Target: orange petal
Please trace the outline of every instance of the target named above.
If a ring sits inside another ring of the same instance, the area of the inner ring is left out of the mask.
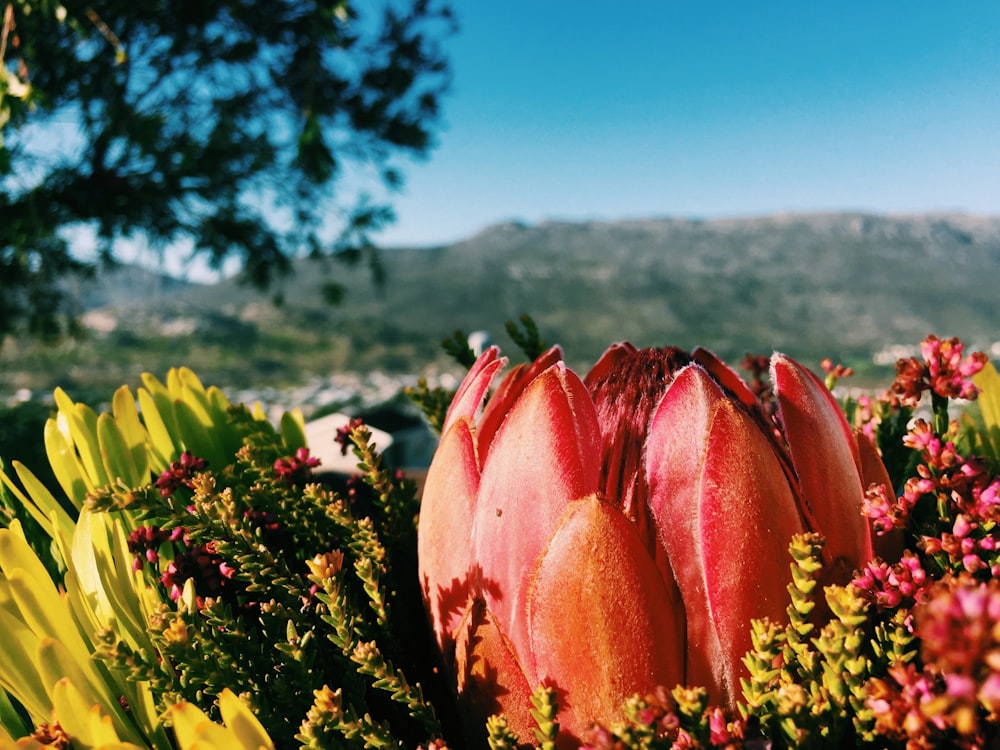
[[[483,594],[501,629],[508,635],[530,678],[533,672],[526,660],[529,652],[525,606],[530,577],[568,502],[596,492],[600,468],[599,429],[590,397],[577,376],[560,362],[550,367],[527,386],[502,424],[485,462],[475,514],[473,534],[475,556],[481,568]]]
[[[646,693],[658,685],[673,687],[683,681],[684,612],[675,606],[661,577],[632,523],[616,508],[594,495],[570,504],[537,569],[528,600],[529,628],[538,681],[556,688],[562,732],[578,741],[593,720],[607,724],[620,719],[622,702],[635,693]]]
[[[687,615],[687,684],[706,686],[714,700],[732,707],[740,693],[739,678],[745,671],[741,659],[750,646],[750,619],[766,616],[782,619],[787,600],[788,565],[786,550],[792,535],[803,530],[794,494],[770,440],[743,409],[720,394],[721,390],[701,368],[693,365],[678,374],[653,418],[646,463],[650,487],[650,506],[661,542],[676,576]]]
[[[475,504],[480,478],[475,441],[469,420],[463,417],[453,425],[442,438],[428,472],[422,497],[418,531],[419,578],[425,602],[439,646],[449,661],[455,633],[474,583],[474,564],[471,539]]]
[[[771,361],[771,374],[778,405],[778,413],[799,484],[801,495],[820,532],[826,537],[825,555],[832,561],[825,581],[843,583],[873,555],[868,521],[860,514],[864,495],[859,470],[859,458],[853,434],[838,404],[822,380],[790,358],[776,352]]]
[[[494,346],[484,351],[469,370],[458,389],[447,412],[442,429],[442,435],[459,419],[463,417],[470,419],[474,417],[482,402],[497,372],[505,366],[507,359],[499,356],[499,349]]]
[[[481,599],[470,602],[457,633],[457,683],[460,714],[466,739],[469,747],[485,746],[486,735],[485,724],[487,718],[494,714],[504,713],[514,731],[523,739],[533,738],[532,730],[536,725],[530,714],[532,690],[512,650],[509,642],[499,628],[495,619]]]
[[[480,451],[484,456],[489,448],[501,423],[522,391],[540,374],[554,364],[563,360],[562,348],[553,346],[528,365],[518,365],[503,379],[485,408],[477,430]]]

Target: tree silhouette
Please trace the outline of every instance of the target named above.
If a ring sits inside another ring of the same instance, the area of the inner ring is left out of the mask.
[[[290,258],[301,255],[375,259],[370,233],[393,218],[384,196],[401,183],[400,161],[406,156],[424,156],[431,146],[450,72],[440,42],[455,30],[450,6],[426,0],[266,0],[99,0],[89,3],[13,0],[4,6],[0,92],[0,337],[20,331],[54,337],[73,323],[58,282],[67,274],[88,273],[94,266],[70,251],[68,237],[96,236],[97,260],[113,262],[119,240],[141,240],[154,248],[185,247],[217,268],[231,258],[239,259],[244,279],[262,287],[290,268]]]

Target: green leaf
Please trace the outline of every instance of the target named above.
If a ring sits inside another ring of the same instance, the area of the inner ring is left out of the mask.
[[[18,461],[14,461],[13,466],[18,477],[30,498],[30,502],[25,502],[24,495],[18,495],[24,506],[44,529],[48,529],[49,536],[54,537],[57,529],[60,533],[71,535],[74,527],[74,522],[66,511],[49,490],[29,469]],[[44,515],[44,522],[38,518],[33,508],[37,508],[37,513]]]
[[[109,695],[109,686],[98,679],[93,671],[89,658],[82,664],[72,651],[56,638],[44,637],[39,639],[37,650],[37,664],[43,683],[49,686],[50,700],[54,701],[57,683],[67,678],[78,690],[85,705],[98,705],[104,713],[110,716],[119,735],[129,741],[145,744],[143,738],[138,735],[130,724],[117,700],[117,696]]]
[[[109,484],[111,480],[104,468],[97,436],[97,425],[98,417],[95,411],[84,404],[74,403],[62,389],[57,388],[54,395],[60,414],[65,415],[69,429],[69,435],[80,457],[81,463],[92,486],[103,486]]]
[[[98,441],[106,472],[111,482],[117,484],[122,481],[128,488],[134,488],[146,481],[149,477],[140,474],[132,457],[132,451],[122,431],[113,417],[109,414],[102,414],[98,417],[97,424]]]
[[[56,418],[47,420],[44,430],[44,442],[49,463],[58,482],[77,510],[82,509],[87,492],[95,488],[85,473],[70,439],[68,422],[64,414],[60,413]]]
[[[153,473],[158,474],[168,469],[171,459],[178,453],[173,435],[176,431],[172,433],[160,410],[158,400],[148,389],[139,389],[138,396],[145,424],[149,437],[149,449],[147,454],[150,460],[150,468]],[[168,398],[166,402],[171,408],[169,416],[173,417],[171,403]]]
[[[174,403],[175,414],[182,438],[182,446],[195,455],[205,459],[211,467],[218,469],[226,465],[226,457],[216,437],[211,428],[211,423],[207,423],[202,420],[207,420],[207,415],[187,401],[178,401]]]
[[[51,705],[47,690],[36,665],[36,658],[38,638],[28,625],[5,607],[0,607],[0,632],[4,632],[4,644],[0,658],[0,683],[29,713],[32,723],[36,724],[49,720]]]
[[[150,471],[149,451],[147,445],[149,437],[140,420],[135,398],[126,386],[122,386],[115,392],[112,402],[112,412],[119,428],[129,448],[135,468],[142,481],[149,475]]]
[[[31,731],[31,727],[25,725],[21,716],[14,707],[6,690],[0,688],[0,728],[2,728],[14,737],[19,737],[27,735]]]
[[[284,446],[291,451],[295,451],[299,448],[307,446],[307,442],[304,427],[304,419],[301,410],[296,409],[292,411],[283,413],[280,422],[280,432]]]

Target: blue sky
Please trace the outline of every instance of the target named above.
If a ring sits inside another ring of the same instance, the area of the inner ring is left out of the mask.
[[[454,0],[462,29],[448,43],[455,81],[444,108],[445,127],[429,159],[408,166],[405,191],[394,200],[399,221],[378,238],[386,245],[424,245],[461,239],[502,220],[607,219],[654,216],[733,216],[792,211],[859,209],[878,212],[957,211],[1000,214],[1000,3],[995,0],[940,2],[676,2],[669,0],[618,3],[558,0]]]

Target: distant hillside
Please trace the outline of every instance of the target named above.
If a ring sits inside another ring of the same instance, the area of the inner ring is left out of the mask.
[[[958,335],[982,347],[1000,339],[1000,219],[954,215],[893,217],[858,214],[828,214],[717,220],[652,219],[641,221],[497,225],[449,247],[384,251],[389,285],[375,290],[368,269],[300,261],[297,275],[273,291],[285,300],[278,308],[267,298],[230,280],[210,287],[189,286],[160,292],[101,311],[117,320],[115,330],[87,346],[101,353],[104,374],[128,375],[138,368],[163,369],[163,362],[188,363],[226,383],[290,381],[339,369],[414,372],[447,365],[437,343],[456,329],[488,331],[509,348],[502,324],[526,312],[534,317],[548,341],[562,343],[571,362],[585,367],[612,341],[628,339],[639,345],[706,345],[727,358],[779,349],[813,364],[824,354],[864,366],[878,349],[895,344],[916,344],[925,334]],[[342,305],[333,308],[322,301],[321,286],[333,278],[347,288]],[[81,372],[88,370],[86,346],[65,355]],[[108,364],[116,356],[126,364]]]
[[[138,266],[122,264],[108,268],[100,268],[93,279],[83,281],[76,279],[67,279],[67,291],[76,298],[79,309],[88,310],[110,307],[115,308],[124,308],[137,304],[145,304],[149,299],[168,294],[174,294],[191,287],[192,283],[164,274],[154,272]]]

